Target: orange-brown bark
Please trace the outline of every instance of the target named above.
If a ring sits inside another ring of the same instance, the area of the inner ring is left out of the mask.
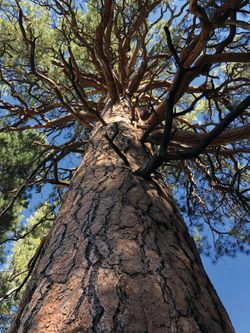
[[[236,141],[250,138],[250,125],[246,125],[238,128],[225,130],[225,131],[221,133],[218,137],[213,140],[209,147],[219,145],[224,145],[232,143]],[[173,130],[173,141],[181,145],[186,146],[191,146],[196,145],[205,138],[206,134],[202,133],[197,133],[186,130],[180,129],[176,129],[178,130]],[[162,128],[154,131],[151,135],[154,139],[160,141],[163,132]]]
[[[129,110],[129,104],[125,100],[106,112],[104,117],[108,125],[95,129],[83,162],[75,175],[70,189],[42,253],[11,332],[20,333],[43,333],[104,332],[149,333],[184,332],[188,333],[209,332],[234,332],[230,321],[215,291],[205,273],[193,240],[190,236],[169,191],[160,178],[145,180],[135,176],[133,172],[145,163],[148,153],[141,145],[138,138],[140,133],[130,123],[126,115]]]

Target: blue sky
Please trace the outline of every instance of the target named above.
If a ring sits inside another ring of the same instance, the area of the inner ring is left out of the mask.
[[[223,257],[214,265],[209,258],[202,257],[203,262],[207,273],[228,313],[236,332],[237,333],[250,333],[250,257],[239,253],[236,258]]]

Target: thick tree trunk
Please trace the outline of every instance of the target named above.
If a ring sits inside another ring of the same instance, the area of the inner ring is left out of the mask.
[[[72,181],[72,185],[51,233],[48,238],[11,332],[26,333],[46,333],[55,332],[66,333],[103,332],[152,333],[165,332],[207,333],[234,332],[230,321],[221,303],[204,270],[193,240],[189,235],[187,229],[169,192],[159,177],[147,181],[135,176],[132,172],[145,163],[148,153],[138,140],[139,131],[130,123],[128,117],[129,103],[124,100],[106,112],[106,121],[110,124],[97,128],[94,132],[83,162]]]

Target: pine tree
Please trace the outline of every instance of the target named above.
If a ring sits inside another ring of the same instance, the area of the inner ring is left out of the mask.
[[[203,268],[194,240],[200,249],[208,254],[215,250],[215,258],[225,254],[235,255],[238,251],[249,252],[249,226],[246,220],[248,205],[247,189],[248,149],[244,146],[250,134],[247,116],[250,98],[247,94],[250,56],[247,47],[249,25],[245,21],[247,1],[149,1],[111,0],[82,2],[70,0],[30,0],[0,2],[2,12],[0,18],[1,30],[6,32],[0,37],[1,63],[0,75],[2,95],[1,99],[2,121],[0,129],[0,140],[14,136],[21,147],[27,139],[33,142],[27,150],[20,153],[20,170],[9,172],[8,164],[12,167],[19,163],[14,154],[11,160],[3,150],[3,184],[10,188],[2,199],[1,227],[4,232],[1,244],[5,256],[7,241],[23,239],[24,244],[32,244],[32,255],[24,246],[25,257],[20,256],[16,245],[3,273],[2,303],[8,317],[13,309],[13,301],[18,304],[20,296],[12,293],[10,287],[16,292],[29,280],[10,332],[234,332],[231,323]],[[23,224],[18,216],[28,200],[27,191],[34,186],[43,192],[45,183],[52,184],[53,205],[59,200],[64,202],[52,227],[48,222],[54,215],[45,203],[28,225]],[[78,168],[69,167],[69,158],[76,164],[81,154],[83,159]],[[207,229],[213,234],[212,244],[205,239]],[[186,215],[189,231],[181,216],[179,209]],[[19,279],[28,261],[25,277]],[[43,239],[35,252],[36,240]],[[5,169],[14,177],[5,178]],[[15,151],[15,145],[8,145],[9,151]],[[57,191],[62,186],[68,190]]]

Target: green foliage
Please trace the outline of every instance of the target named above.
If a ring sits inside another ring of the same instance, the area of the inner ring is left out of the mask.
[[[8,292],[17,288],[21,285],[28,273],[28,265],[41,241],[42,237],[47,234],[55,217],[52,209],[49,203],[45,202],[36,210],[34,214],[27,219],[25,228],[23,228],[22,233],[26,233],[30,230],[32,230],[27,236],[14,243],[11,254],[8,258],[8,260],[0,271],[0,299]],[[0,332],[5,332],[7,329],[11,321],[24,292],[24,287],[21,291],[15,292],[7,299],[3,302],[0,302]]]
[[[40,140],[40,135],[32,131],[26,131],[28,132],[15,133],[17,132],[1,133],[0,136],[0,157],[1,155],[0,164],[0,212],[3,212],[10,204],[10,209],[7,210],[5,214],[1,214],[0,233],[0,241],[3,240],[8,232],[15,232],[20,220],[20,216],[23,209],[27,206],[29,198],[29,190],[25,188],[11,206],[11,204],[16,194],[23,185],[27,183],[27,180],[30,174],[39,162],[42,151],[39,145],[36,144],[36,141]]]

